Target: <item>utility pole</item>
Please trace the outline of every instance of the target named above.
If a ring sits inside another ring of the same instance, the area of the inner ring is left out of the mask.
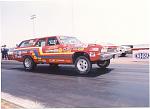
[[[30,18],[33,22],[33,36],[35,36],[35,21],[36,15],[34,14],[30,16]]]

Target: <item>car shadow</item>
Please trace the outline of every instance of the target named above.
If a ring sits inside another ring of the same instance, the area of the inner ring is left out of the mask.
[[[57,68],[51,68],[48,66],[38,66],[37,68],[32,71],[29,72],[32,73],[37,73],[46,74],[61,75],[71,76],[82,77],[95,77],[103,75],[109,73],[114,69],[112,68],[107,68],[103,69],[99,68],[92,68],[92,70],[87,74],[78,74],[73,66],[60,66]],[[23,67],[19,68],[12,68],[8,70],[16,70],[28,72],[30,71],[26,71]]]

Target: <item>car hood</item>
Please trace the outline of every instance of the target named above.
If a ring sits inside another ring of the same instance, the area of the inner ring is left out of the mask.
[[[71,44],[70,46],[74,48],[85,48],[94,47],[98,47],[102,48],[102,45],[98,44],[89,44],[85,43],[82,43],[78,44]]]

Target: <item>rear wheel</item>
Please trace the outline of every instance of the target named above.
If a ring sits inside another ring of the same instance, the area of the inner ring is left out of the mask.
[[[30,71],[35,69],[36,65],[36,64],[31,57],[25,57],[24,61],[23,62],[24,67],[25,69]]]
[[[80,74],[85,74],[89,73],[90,69],[91,71],[92,66],[90,60],[84,56],[79,56],[75,61],[75,65],[76,71]]]
[[[98,60],[97,64],[100,68],[104,68],[108,67],[110,63],[110,58],[109,60],[99,61]]]

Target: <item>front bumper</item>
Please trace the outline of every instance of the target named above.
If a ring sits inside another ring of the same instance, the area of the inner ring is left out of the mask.
[[[103,60],[108,60],[119,56],[120,52],[116,52],[112,53],[107,52],[105,53],[101,53],[100,56],[100,60],[105,61]]]

